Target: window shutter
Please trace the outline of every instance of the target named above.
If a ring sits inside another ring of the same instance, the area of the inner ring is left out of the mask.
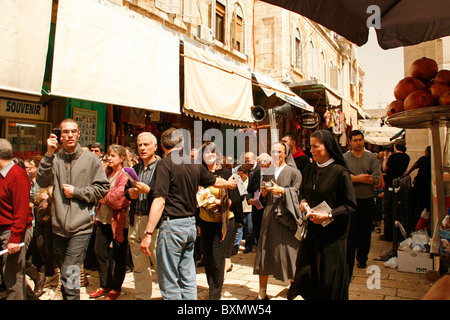
[[[181,14],[181,0],[155,0],[155,7],[167,13],[174,14]]]
[[[295,35],[291,35],[291,64],[293,67],[297,67],[297,56],[298,54],[296,48],[296,39]]]

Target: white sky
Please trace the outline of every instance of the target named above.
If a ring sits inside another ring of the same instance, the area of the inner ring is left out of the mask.
[[[374,109],[385,108],[391,101],[395,100],[393,92],[395,86],[400,80],[404,78],[403,59],[403,47],[385,50],[378,46],[375,30],[371,27],[368,42],[364,45],[358,48],[358,57],[365,73],[363,89],[364,109]]]

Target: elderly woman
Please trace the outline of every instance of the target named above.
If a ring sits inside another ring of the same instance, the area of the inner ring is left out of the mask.
[[[261,187],[261,194],[265,207],[263,215],[260,234],[256,254],[254,269],[254,273],[259,275],[259,283],[260,287],[258,297],[259,300],[267,300],[268,298],[266,293],[269,275],[273,275],[277,280],[284,281],[294,278],[295,272],[295,263],[300,243],[295,236],[296,230],[296,224],[286,209],[291,203],[298,207],[298,191],[303,177],[297,168],[289,149],[284,143],[280,142],[273,145],[271,150],[272,160],[274,165],[272,173],[266,172]]]
[[[289,290],[288,299],[292,299],[299,294],[305,299],[336,300],[343,300],[348,299],[348,289],[349,283],[346,259],[346,253],[350,214],[356,210],[356,200],[350,175],[342,154],[338,145],[330,132],[326,130],[318,130],[311,135],[310,142],[314,162],[306,166],[303,172],[303,182],[300,188],[299,197],[301,211],[307,213],[309,218],[308,231],[298,257],[295,279]],[[329,209],[314,209],[319,205],[325,202]]]

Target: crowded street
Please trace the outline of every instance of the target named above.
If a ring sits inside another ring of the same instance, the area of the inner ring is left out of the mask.
[[[370,288],[367,284],[369,278],[372,274],[367,273],[367,269],[356,269],[350,287],[350,300],[421,300],[430,289],[434,282],[427,279],[426,274],[416,274],[400,272],[395,268],[385,267],[384,262],[377,260],[392,248],[392,244],[378,239],[378,235],[373,231],[372,238],[373,243],[369,259],[369,265],[375,265],[380,267],[380,273],[381,284],[380,288]],[[242,245],[238,255],[233,255],[231,259],[233,266],[232,270],[227,272],[224,286],[222,300],[255,300],[258,293],[258,277],[253,272],[255,252],[244,254]],[[281,282],[271,278],[268,294],[271,300],[286,300],[286,295],[290,282]],[[89,285],[81,288],[81,300],[94,300],[89,298],[89,294],[99,286],[98,271],[86,270]],[[45,287],[41,300],[62,300],[61,293],[57,291],[58,283],[58,277],[54,277]],[[208,285],[205,277],[204,268],[198,266],[197,274],[198,300],[208,300]],[[135,300],[134,289],[134,282],[132,272],[127,272],[123,286],[123,294],[116,300]],[[151,300],[161,300],[157,281],[153,281],[153,295]],[[300,296],[295,300],[302,300]]]
[[[298,301],[320,301],[318,312],[335,312],[322,301],[395,301],[450,300],[450,19],[450,1],[364,0],[49,0],[0,0],[0,300],[11,301],[162,301],[224,304],[221,315],[246,314],[272,315],[271,303],[277,306],[275,317],[285,310],[279,304],[297,305]],[[209,317],[218,311],[207,306],[194,307],[182,302],[175,314]],[[228,310],[226,303],[245,306]]]

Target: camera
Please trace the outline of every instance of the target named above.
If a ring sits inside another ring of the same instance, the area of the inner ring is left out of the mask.
[[[61,129],[59,128],[53,128],[53,134],[56,135],[57,139],[57,142],[60,143],[61,141]]]
[[[272,182],[268,181],[269,182],[264,182],[265,189],[266,188],[272,188],[273,187]]]

